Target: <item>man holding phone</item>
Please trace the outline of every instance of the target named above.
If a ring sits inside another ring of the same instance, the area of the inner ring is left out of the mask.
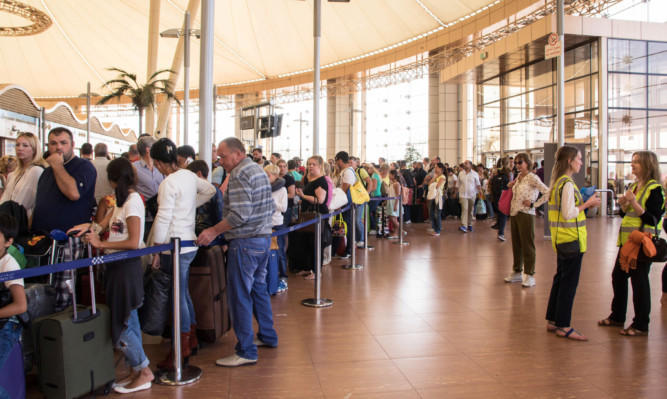
[[[33,217],[32,229],[49,232],[54,229],[65,231],[76,225],[90,222],[92,213],[96,204],[94,196],[97,173],[95,168],[91,162],[75,156],[73,150],[74,146],[72,132],[64,127],[58,127],[51,130],[48,135],[48,152],[44,154],[44,158],[49,165],[42,174],[38,182],[35,207]],[[70,304],[70,298],[66,283],[69,278],[69,272],[54,273],[54,286],[57,290],[56,303],[56,310],[62,310]]]

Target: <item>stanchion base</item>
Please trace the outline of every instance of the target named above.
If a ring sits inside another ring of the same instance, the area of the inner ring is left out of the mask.
[[[397,241],[392,244],[399,245],[409,245],[409,242],[403,241],[404,242],[399,242]]]
[[[364,269],[364,266],[360,264],[346,264],[348,265],[343,265],[342,268],[348,270],[360,270]]]
[[[186,365],[181,368],[181,376],[180,380],[176,381],[175,371],[159,370],[156,374],[155,382],[162,385],[175,386],[185,385],[193,383],[200,379],[202,375],[202,370],[195,366],[190,365]]]
[[[310,298],[302,300],[302,305],[309,307],[320,308],[327,307],[331,307],[333,304],[333,300],[328,299],[324,298],[317,299],[315,298]]]

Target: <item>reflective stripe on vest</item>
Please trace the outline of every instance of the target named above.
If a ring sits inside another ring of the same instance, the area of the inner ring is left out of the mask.
[[[623,217],[617,243],[619,246],[625,243],[629,239],[629,235],[634,231],[640,229],[642,222],[636,210],[629,206],[627,214]],[[654,180],[650,180],[636,197],[637,197],[637,201],[642,208],[645,209],[645,205],[647,200],[650,195],[650,191],[657,187],[662,188],[659,183]],[[644,224],[644,231],[649,231],[653,232],[656,226]],[[662,217],[660,217],[658,223],[658,231],[662,230]],[[634,190],[638,183],[632,183],[628,188],[628,190]]]
[[[572,179],[566,176],[562,176],[554,183],[548,203],[548,209],[549,225],[551,234],[552,246],[556,251],[556,244],[564,243],[579,240],[581,252],[586,252],[587,248],[587,241],[586,218],[583,211],[579,212],[576,218],[564,220],[560,211],[562,190],[565,184],[570,181],[573,185],[575,200],[575,207],[584,203],[578,188]]]

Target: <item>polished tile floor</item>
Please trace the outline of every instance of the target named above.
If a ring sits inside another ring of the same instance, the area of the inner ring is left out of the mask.
[[[190,362],[204,369],[201,381],[180,388],[154,385],[151,390],[135,394],[134,398],[513,398],[667,398],[667,308],[660,305],[662,265],[655,265],[651,271],[652,294],[651,331],[648,338],[630,338],[619,335],[618,328],[599,328],[595,321],[608,315],[612,295],[610,275],[616,253],[615,244],[620,218],[589,220],[589,251],[585,256],[571,324],[589,337],[590,342],[573,342],[546,332],[544,316],[556,259],[549,242],[542,239],[543,219],[537,219],[537,286],[528,288],[502,282],[511,269],[512,257],[508,226],[506,244],[498,241],[489,221],[476,221],[474,233],[457,232],[458,220],[446,220],[441,237],[430,237],[425,231],[427,224],[407,225],[409,245],[399,246],[389,241],[372,239],[373,251],[359,250],[357,261],[366,267],[358,272],[340,269],[347,261],[335,260],[323,269],[322,296],[334,300],[332,308],[315,309],[302,306],[300,301],[313,296],[314,282],[291,276],[288,291],[272,298],[275,324],[281,341],[277,349],[260,348],[258,365],[233,369],[215,367],[214,360],[232,352],[236,339],[231,331],[217,343],[204,348]],[[168,342],[146,345],[148,356],[156,363],[168,351]],[[30,379],[29,398],[40,397]],[[628,320],[634,314],[629,305]]]

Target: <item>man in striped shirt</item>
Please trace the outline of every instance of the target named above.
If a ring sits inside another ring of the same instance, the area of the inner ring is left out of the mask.
[[[238,341],[235,348],[235,354],[216,360],[218,366],[231,367],[253,364],[257,363],[257,346],[277,347],[278,337],[273,325],[271,305],[265,281],[270,247],[271,219],[275,207],[268,178],[262,167],[246,157],[243,142],[231,136],[221,142],[218,149],[221,164],[229,174],[229,182],[224,195],[223,220],[214,226],[203,231],[196,240],[198,245],[207,245],[216,237],[223,233],[228,241],[227,284],[231,320]],[[255,339],[252,325],[253,313],[257,318],[259,330]]]

